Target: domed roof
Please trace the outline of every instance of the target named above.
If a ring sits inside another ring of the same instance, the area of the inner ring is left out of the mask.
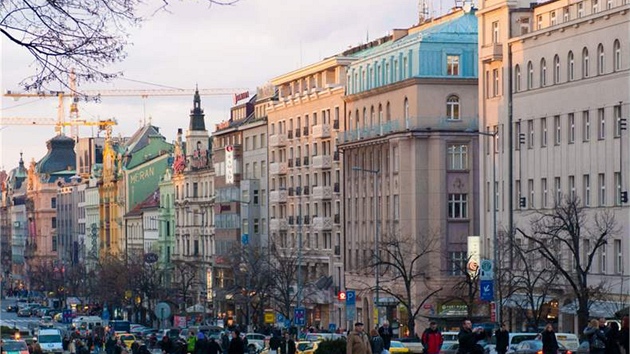
[[[20,158],[18,167],[15,168],[10,171],[7,178],[7,184],[11,189],[16,190],[20,189],[23,182],[27,177],[27,171],[24,165],[24,162],[22,157],[22,153],[20,153]]]
[[[39,174],[51,174],[56,172],[74,170],[76,169],[76,155],[74,150],[75,140],[63,135],[59,135],[47,141],[48,153],[37,163],[36,170]]]

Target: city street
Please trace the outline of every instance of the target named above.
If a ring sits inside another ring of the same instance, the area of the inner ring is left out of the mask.
[[[13,298],[6,298],[1,301],[0,321],[0,325],[4,326],[17,327],[23,329],[28,329],[35,328],[39,321],[39,317],[18,317],[16,312],[7,312],[6,307],[10,305],[14,306],[17,304],[17,300]]]

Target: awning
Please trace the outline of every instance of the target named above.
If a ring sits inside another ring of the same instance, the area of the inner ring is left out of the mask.
[[[603,301],[597,301],[595,300],[590,302],[589,307],[589,316],[594,317],[616,318],[615,313],[623,309],[627,305],[621,302]],[[561,307],[560,312],[565,314],[576,315],[578,306],[577,301],[574,301],[570,303]]]
[[[206,313],[207,311],[206,307],[201,304],[196,304],[185,309],[189,313]]]
[[[504,298],[502,303],[504,308],[515,308],[530,309],[532,306],[530,296],[525,294],[512,294],[510,297]],[[554,299],[554,297],[550,295],[534,294],[533,297],[534,307],[539,308],[543,303],[548,302]]]

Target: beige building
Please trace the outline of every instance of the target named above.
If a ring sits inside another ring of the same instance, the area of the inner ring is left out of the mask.
[[[301,284],[294,284],[300,295],[297,302],[307,309],[306,324],[328,328],[329,323],[340,323],[342,312],[335,295],[343,281],[343,268],[341,256],[341,192],[342,173],[336,144],[339,132],[344,130],[342,117],[344,109],[343,95],[346,78],[346,67],[353,59],[341,57],[332,57],[275,78],[271,82],[278,90],[278,100],[267,109],[269,136],[269,224],[270,242],[287,254],[302,255]]]
[[[550,211],[558,200],[566,196],[578,197],[586,208],[586,215],[592,217],[596,212],[606,211],[614,213],[620,230],[597,252],[588,284],[604,284],[611,294],[610,301],[622,299],[618,294],[628,294],[630,263],[628,229],[630,217],[627,203],[621,203],[621,192],[628,190],[630,143],[627,130],[620,130],[621,119],[628,119],[630,92],[630,20],[630,3],[626,0],[555,0],[530,6],[530,1],[487,1],[480,2],[479,19],[480,82],[479,88],[480,129],[498,131],[495,149],[490,141],[480,145],[481,186],[483,192],[481,221],[484,253],[492,259],[493,218],[497,216],[496,227],[501,238],[509,228],[512,214],[514,227],[527,229],[535,211]],[[573,299],[564,282],[558,282],[551,297],[561,307],[550,320],[557,320],[561,330],[576,331],[572,316],[576,310],[569,305]],[[591,316],[611,316],[611,311],[595,305],[591,307]],[[513,190],[510,187],[510,165],[512,169]],[[497,173],[493,189],[493,167]],[[511,118],[509,108],[510,102],[513,108]],[[510,131],[513,138],[510,146]]]

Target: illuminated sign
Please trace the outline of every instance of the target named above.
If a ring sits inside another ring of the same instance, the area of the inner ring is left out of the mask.
[[[226,184],[233,184],[234,182],[234,147],[231,145],[229,145],[225,147],[225,158],[226,174],[225,181],[226,179]]]

